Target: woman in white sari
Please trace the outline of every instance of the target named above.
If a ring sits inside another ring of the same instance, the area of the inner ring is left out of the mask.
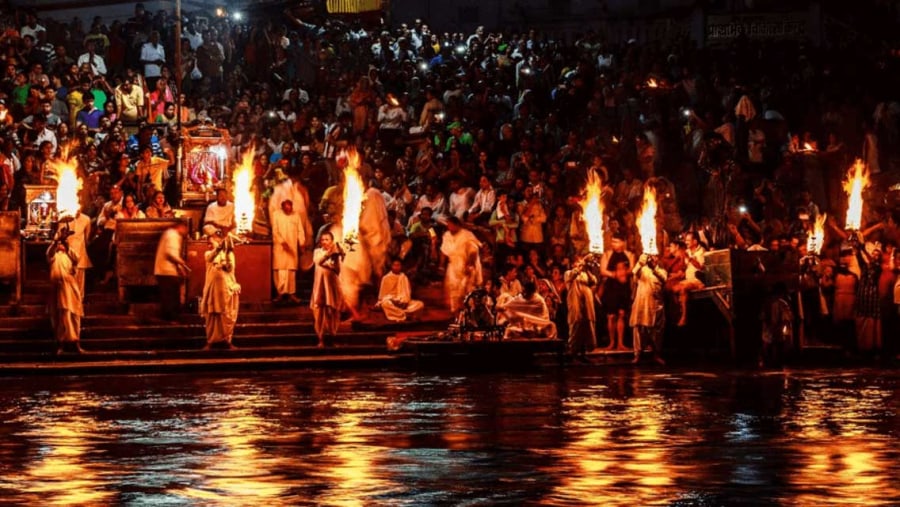
[[[204,317],[205,323],[207,342],[203,350],[208,350],[217,344],[222,344],[229,349],[235,349],[232,339],[239,308],[240,285],[236,282],[235,271],[235,258],[233,248],[233,241],[229,238],[221,239],[214,236],[210,236],[210,249],[205,253],[206,265],[206,276],[203,294],[200,301],[199,310],[200,315]]]

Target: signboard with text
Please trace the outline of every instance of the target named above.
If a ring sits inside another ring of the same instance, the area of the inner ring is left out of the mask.
[[[808,15],[804,13],[780,13],[778,14],[740,15],[730,16],[708,16],[706,24],[706,44],[713,44],[730,42],[738,38],[780,40],[795,40],[807,38],[807,31]]]

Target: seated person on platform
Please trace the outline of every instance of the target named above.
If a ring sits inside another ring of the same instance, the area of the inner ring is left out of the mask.
[[[396,258],[391,261],[391,271],[382,277],[377,303],[375,307],[383,310],[387,319],[396,322],[405,321],[409,315],[422,309],[424,305],[422,301],[411,300],[411,287],[400,260]]]
[[[705,288],[703,282],[699,279],[698,274],[703,271],[705,262],[704,253],[706,252],[700,242],[699,232],[693,231],[687,234],[687,247],[679,249],[679,254],[684,260],[686,266],[683,280],[677,283],[674,288],[679,300],[681,313],[678,326],[682,327],[686,325],[687,321],[687,301],[690,292]]]
[[[520,295],[523,291],[523,286],[519,279],[519,273],[517,267],[514,265],[508,265],[503,277],[500,280],[500,294],[497,299],[498,305],[501,305]]]
[[[498,303],[498,308],[503,312],[508,324],[504,334],[504,339],[527,338],[554,339],[557,334],[556,326],[550,318],[548,306],[542,296],[537,293],[536,284],[530,281],[525,281],[522,293],[508,300],[503,304]]]
[[[235,227],[235,216],[234,204],[228,201],[228,191],[224,188],[217,188],[216,201],[209,204],[205,212],[203,230],[204,235],[211,236],[219,232],[224,235],[232,231]]]

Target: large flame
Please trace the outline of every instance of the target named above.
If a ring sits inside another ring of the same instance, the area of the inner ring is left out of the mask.
[[[658,88],[659,86],[658,82],[653,78],[649,78],[646,84],[648,88]]]
[[[649,255],[658,255],[656,220],[657,211],[656,190],[650,185],[646,185],[644,190],[642,207],[640,211],[637,222],[643,253]]]
[[[816,218],[813,230],[808,233],[807,242],[807,253],[811,255],[819,255],[822,249],[824,242],[825,226],[827,215],[824,213],[820,213]]]
[[[57,214],[60,220],[64,218],[74,218],[78,213],[80,209],[79,193],[82,188],[83,182],[77,175],[75,165],[68,161],[56,160],[50,161],[50,166],[54,173],[57,181],[56,204]]]
[[[863,202],[862,192],[868,187],[869,183],[868,171],[864,163],[857,158],[847,180],[843,184],[844,189],[848,196],[848,205],[846,219],[846,230],[857,231],[861,229]]]
[[[255,195],[253,191],[253,171],[254,149],[249,149],[243,154],[241,163],[239,167],[235,169],[232,179],[234,184],[233,190],[234,196],[235,222],[236,226],[235,229],[237,234],[245,234],[251,232],[256,207],[255,202]]]
[[[339,240],[352,245],[359,240],[359,223],[364,197],[364,184],[359,172],[360,161],[358,154],[353,148],[344,152],[347,162],[344,171],[343,206],[341,221],[341,228],[342,236]]]
[[[603,205],[601,197],[602,191],[602,181],[598,174],[593,170],[589,170],[587,176],[586,195],[581,204],[582,206],[584,219],[586,223],[589,240],[589,252],[597,254],[603,253],[604,249],[603,228]]]

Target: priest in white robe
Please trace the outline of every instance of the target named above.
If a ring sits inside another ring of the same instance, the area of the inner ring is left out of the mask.
[[[467,294],[482,284],[482,270],[479,252],[482,245],[472,232],[462,227],[461,221],[456,216],[452,216],[447,219],[447,230],[442,237],[441,252],[443,256],[445,268],[445,290],[451,312],[456,313],[462,308],[464,299]]]
[[[387,319],[396,322],[405,321],[409,315],[416,313],[424,308],[424,302],[411,299],[411,286],[408,278],[403,271],[402,263],[398,258],[391,261],[391,271],[384,275],[381,281],[376,307],[382,309]]]
[[[83,352],[80,345],[81,318],[83,314],[82,296],[76,278],[78,258],[67,244],[66,238],[59,236],[51,244],[46,253],[50,271],[51,291],[48,308],[51,323],[58,346],[57,354],[63,353],[65,349],[71,347],[78,353]]]
[[[205,254],[206,266],[206,276],[204,288],[199,307],[199,314],[204,317],[205,323],[207,342],[203,350],[208,350],[215,345],[221,344],[230,349],[235,349],[232,340],[239,309],[239,297],[241,288],[235,278],[235,260],[233,244],[230,238],[220,239],[212,235],[209,239],[210,246]]]
[[[498,303],[498,309],[502,311],[508,325],[504,333],[504,339],[526,338],[537,339],[555,339],[557,335],[557,329],[555,324],[550,318],[549,309],[543,297],[537,293],[536,284],[532,281],[525,281],[522,292],[503,303]]]
[[[290,200],[300,225],[300,231],[298,235],[298,264],[301,270],[305,271],[312,268],[312,254],[315,244],[310,213],[308,189],[298,181],[287,178],[274,186],[268,202],[268,214],[270,222],[274,222],[274,216],[281,208],[284,201]],[[271,223],[273,234],[275,225]]]
[[[287,199],[281,202],[280,208],[274,211],[271,216],[271,220],[273,240],[273,261],[274,283],[277,294],[277,300],[289,299],[291,302],[298,303],[299,299],[296,295],[296,274],[300,259],[300,250],[305,241],[305,231],[302,226],[299,214],[293,210],[293,200]]]

